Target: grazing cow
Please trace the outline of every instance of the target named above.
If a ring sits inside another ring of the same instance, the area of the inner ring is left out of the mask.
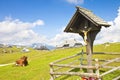
[[[27,58],[28,57],[24,56],[22,57],[18,60],[16,61],[16,65],[19,66],[27,66],[28,64]]]

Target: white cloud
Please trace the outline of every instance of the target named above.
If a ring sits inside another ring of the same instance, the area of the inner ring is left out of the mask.
[[[61,44],[63,41],[73,39],[79,40],[82,43],[84,43],[82,38],[79,34],[69,33],[64,33],[63,30],[64,30],[63,27],[59,30],[62,30],[57,34],[53,38],[49,39],[45,36],[44,35],[40,35],[33,31],[32,28],[37,27],[35,26],[40,26],[44,25],[44,22],[41,20],[37,20],[33,22],[24,22],[18,19],[13,20],[12,18],[9,17],[5,18],[5,20],[1,21],[0,22],[0,43],[6,43],[21,44],[25,44],[40,43],[44,43],[55,46]],[[113,21],[109,21],[109,22],[111,25],[110,27],[106,28],[103,27],[99,34],[98,33],[97,37],[95,41],[95,45],[97,43],[114,42],[120,42],[120,36],[119,38],[120,34],[120,7],[118,10],[118,15]]]
[[[18,32],[22,30],[31,29],[32,27],[44,25],[44,22],[42,20],[38,20],[32,23],[28,22],[23,22],[18,19],[13,20],[12,18],[6,18],[5,20],[0,22],[0,33],[9,33]]]
[[[68,2],[74,4],[83,4],[84,2],[84,0],[65,0]]]
[[[95,43],[95,44],[109,42],[120,42],[120,7],[118,10],[118,16],[113,20],[115,21],[111,21],[107,22],[112,25],[111,26],[107,28],[103,27],[102,26],[102,31],[101,29],[100,34],[99,32],[96,38]],[[50,44],[55,46],[61,44],[63,41],[72,39],[76,39],[80,41],[80,42],[84,44],[84,42],[81,36],[77,34],[72,33],[74,34],[70,33],[65,33],[62,31],[65,29],[61,28],[63,29],[59,29],[62,30],[59,34],[57,34],[54,38],[50,40]]]
[[[38,20],[30,23],[31,22],[25,22],[21,21],[18,19],[13,19],[10,17],[6,17],[5,20],[1,21],[0,24],[0,34],[1,40],[0,38],[0,43],[6,43],[21,44],[30,44],[34,42],[41,42],[45,41],[46,37],[45,36],[41,36],[34,32],[32,29],[33,28],[37,26],[41,26],[45,24],[44,23],[42,20]]]
[[[60,28],[61,32],[58,34],[56,34],[56,36],[48,42],[50,46],[51,45],[56,46],[61,44],[65,41],[67,40],[71,40],[75,39],[81,41],[79,42],[84,43],[82,38],[79,34],[71,33],[67,33],[63,32],[63,31],[65,27],[61,29]]]
[[[44,25],[44,22],[42,20],[38,20],[34,22],[33,25],[35,26]]]
[[[120,36],[119,38],[120,34],[120,7],[118,10],[118,16],[113,20],[115,21],[111,21],[107,22],[111,24],[112,25],[108,28],[102,28],[101,33],[100,31],[99,35],[97,35],[97,40],[94,42],[99,43],[112,42],[120,42]]]

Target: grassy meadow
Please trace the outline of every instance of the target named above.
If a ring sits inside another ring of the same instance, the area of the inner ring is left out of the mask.
[[[13,51],[13,53],[3,53],[0,51],[0,64],[5,64],[14,62],[22,56],[24,55],[29,57],[28,58],[29,65],[25,67],[13,67],[13,65],[4,66],[0,66],[0,80],[48,80],[50,79],[49,68],[50,70],[49,63],[62,58],[73,55],[77,53],[81,52],[82,48],[71,48],[63,49],[59,49],[48,51],[42,51],[30,49],[30,52],[24,53],[19,50],[21,49],[18,49],[14,47],[15,48],[11,48]],[[94,51],[97,52],[115,52],[120,53],[120,43],[112,43],[108,45],[110,46],[106,46],[105,44],[99,45],[95,45],[94,47]],[[120,57],[120,54],[93,54],[93,58],[104,59],[108,60],[111,59]],[[102,79],[104,80],[111,80],[115,77],[119,75],[120,75],[120,71],[116,71],[112,73],[107,75]],[[80,77],[76,76],[64,76],[58,79],[56,80],[80,80]],[[116,66],[120,66],[120,64],[116,62],[116,63],[109,64],[112,66],[114,65]],[[107,70],[103,69],[100,71],[103,72]],[[85,47],[83,47],[83,48],[85,52]],[[86,57],[86,54],[84,54],[84,57]]]

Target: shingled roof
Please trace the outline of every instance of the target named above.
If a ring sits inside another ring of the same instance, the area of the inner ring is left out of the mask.
[[[109,24],[105,21],[99,17],[97,16],[91,11],[87,9],[83,8],[77,6],[77,8],[76,6],[77,10],[73,17],[72,18],[64,31],[66,32],[70,32],[67,30],[72,27],[76,27],[75,26],[73,26],[73,22],[74,24],[76,20],[78,16],[78,15],[82,15],[83,16],[92,23],[96,26],[101,26],[108,27],[111,25]]]

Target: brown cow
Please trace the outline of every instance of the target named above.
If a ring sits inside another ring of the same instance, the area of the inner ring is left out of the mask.
[[[16,61],[16,65],[19,66],[27,66],[28,64],[27,58],[28,57],[24,56],[22,57],[18,60]]]

